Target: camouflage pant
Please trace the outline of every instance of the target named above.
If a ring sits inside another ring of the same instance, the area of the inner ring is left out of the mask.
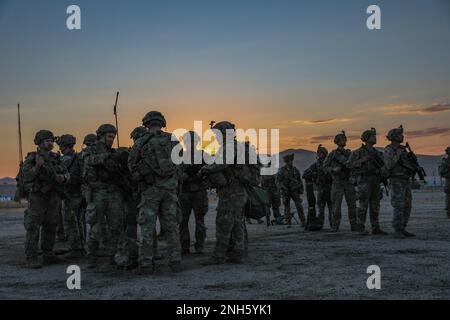
[[[104,187],[106,188],[93,188],[92,191],[91,198],[86,211],[86,220],[90,227],[87,246],[88,246],[89,255],[96,255],[97,250],[99,249],[100,241],[103,235],[104,239],[103,240],[105,249],[108,255],[113,256],[116,252],[119,239],[123,231],[124,221],[124,206],[121,193],[117,189]]]
[[[358,227],[362,232],[365,228],[365,223],[368,209],[369,213],[372,230],[380,229],[379,222],[379,218],[381,195],[380,181],[379,177],[375,176],[366,176],[364,177],[359,177],[357,182],[358,208],[357,221]]]
[[[302,203],[302,199],[298,191],[287,190],[283,192],[283,204],[285,208],[285,217],[287,221],[288,224],[291,224],[291,222],[293,215],[291,211],[290,204],[290,200],[292,199],[294,203],[297,210],[297,213],[299,217],[302,224],[304,226],[306,222]]]
[[[411,209],[412,201],[411,186],[411,182],[405,179],[391,178],[389,182],[391,191],[391,204],[394,210],[392,223],[394,230],[399,231],[403,231],[406,227],[409,220]]]
[[[354,185],[349,181],[333,181],[331,191],[333,228],[337,230],[339,229],[341,220],[341,210],[343,198],[345,197],[348,209],[348,215],[350,224],[352,229],[356,229],[356,191]]]
[[[169,263],[175,263],[181,261],[180,239],[179,232],[179,224],[177,218],[178,199],[176,190],[168,190],[149,186],[140,194],[140,202],[138,206],[138,223],[140,230],[138,233],[139,259],[139,265],[142,267],[151,267],[153,264],[156,218],[159,217],[162,228],[166,231],[167,241],[167,247]]]
[[[41,246],[44,256],[49,256],[53,255],[53,250],[56,234],[56,229],[58,221],[58,204],[60,201],[59,197],[54,193],[45,196],[39,193],[33,193],[28,194],[28,207],[25,211],[24,220],[24,226],[26,230],[25,251],[26,258],[38,257],[38,250],[39,238],[41,238]]]
[[[84,233],[82,222],[82,211],[83,209],[81,205],[82,201],[82,197],[67,197],[63,202],[62,208],[64,219],[65,231],[71,250],[79,250],[83,249]]]
[[[446,179],[445,188],[444,186],[445,200],[445,209],[447,213],[447,215],[450,219],[450,179]]]
[[[58,219],[56,233],[58,241],[66,241],[67,239],[66,229],[67,227],[65,223],[65,220],[62,205],[62,200],[58,200]]]
[[[446,193],[446,206],[447,216],[450,217],[450,193]]]
[[[183,250],[189,250],[190,246],[190,242],[189,221],[192,211],[194,211],[195,223],[195,237],[196,241],[195,246],[195,250],[203,250],[206,234],[206,228],[204,218],[208,210],[208,199],[206,189],[194,192],[183,192],[180,197],[180,200],[182,212],[182,220],[180,226],[180,230],[181,246]]]
[[[243,257],[245,244],[244,243],[244,224],[243,219],[244,207],[247,201],[248,197],[247,191],[242,187],[236,186],[234,187],[228,187],[218,190],[218,195],[219,199],[217,208],[216,225],[216,243],[213,255],[215,259],[223,261],[226,259],[227,251],[230,245],[231,237],[233,240],[233,247],[232,251],[228,253],[228,256],[239,259]]]
[[[332,209],[331,192],[330,188],[325,188],[318,186],[317,189],[317,204],[319,213],[318,217],[318,221],[323,225],[324,225],[325,215],[325,209],[327,206],[328,210],[328,218],[330,227],[332,227]]]
[[[279,208],[281,204],[281,200],[280,193],[278,190],[270,189],[266,189],[269,199],[269,209],[271,208],[275,219],[279,219],[281,216]]]

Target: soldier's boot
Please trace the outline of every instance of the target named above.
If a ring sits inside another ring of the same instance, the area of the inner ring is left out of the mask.
[[[246,217],[246,223],[248,224],[252,224],[252,223],[250,218]]]
[[[195,253],[198,254],[203,254],[204,252],[204,246],[202,245],[197,245],[196,243],[195,248]]]
[[[365,226],[362,224],[358,224],[356,228],[358,233],[358,235],[360,235],[364,236],[369,234],[368,231],[365,230]]]
[[[403,233],[405,237],[415,237],[415,234],[409,232],[405,230],[403,230]]]
[[[396,230],[394,234],[394,238],[399,239],[405,239],[406,237],[403,232],[402,230]]]
[[[243,262],[243,261],[242,257],[233,256],[229,256],[231,257],[228,257],[226,261],[231,263],[238,264],[242,264]]]
[[[330,231],[334,233],[339,232],[339,227],[336,226],[332,226],[330,230]]]
[[[356,224],[352,224],[351,227],[351,232],[358,232],[359,230],[358,226]]]
[[[87,268],[89,269],[93,269],[98,267],[98,261],[97,257],[92,255],[88,255],[87,264]]]
[[[145,266],[139,265],[137,269],[136,268],[136,273],[140,275],[152,275],[155,271],[155,265],[153,260],[152,263],[152,264],[148,266],[147,265]]]
[[[43,265],[47,265],[60,264],[65,262],[65,260],[55,255],[44,255],[43,258]]]
[[[381,229],[382,228],[377,227],[379,228],[375,228],[372,230],[372,234],[375,235],[386,235],[389,234]]]
[[[184,269],[181,263],[181,261],[178,261],[174,262],[170,262],[169,265],[169,269],[171,273],[178,273],[183,271]]]
[[[38,269],[42,268],[42,264],[37,256],[35,256],[33,257],[27,258],[25,266],[25,268],[32,269]]]
[[[260,224],[264,223],[264,222],[261,218],[257,220],[258,224]]]

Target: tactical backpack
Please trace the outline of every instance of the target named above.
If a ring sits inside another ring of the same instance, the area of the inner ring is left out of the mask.
[[[162,132],[161,134],[149,134],[143,137],[144,143],[141,149],[141,156],[144,166],[147,166],[152,172],[161,177],[170,177],[174,175],[177,170],[177,166],[173,162],[171,158],[173,143],[171,139],[171,135],[167,133]]]

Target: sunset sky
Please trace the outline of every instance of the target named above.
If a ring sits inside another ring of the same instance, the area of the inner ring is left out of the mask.
[[[168,130],[179,128],[191,129],[195,120],[229,120],[241,128],[280,128],[280,147],[315,150],[320,143],[332,148],[332,137],[344,128],[350,137],[349,146],[353,148],[360,144],[359,136],[363,130],[375,127],[379,133],[379,146],[386,145],[385,135],[390,128],[403,124],[408,140],[418,153],[441,154],[450,141],[450,1],[438,0],[366,1],[362,0],[328,1],[186,0],[182,1],[62,0],[0,0],[0,176],[15,176],[18,166],[16,104],[21,103],[24,146],[25,153],[34,149],[32,142],[35,131],[46,128],[57,134],[72,133],[81,140],[85,134],[93,132],[101,123],[114,123],[112,108],[116,91],[120,91],[119,116],[122,144],[128,145],[130,131],[138,125],[146,112],[156,109],[164,113],[168,122]],[[82,13],[82,31],[69,31],[66,27],[66,8],[71,4],[80,5]],[[382,30],[371,31],[366,28],[366,7],[374,3],[381,7]]]

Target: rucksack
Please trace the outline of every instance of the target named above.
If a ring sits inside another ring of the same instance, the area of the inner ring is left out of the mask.
[[[255,187],[251,187],[248,193],[248,199],[245,208],[244,216],[257,220],[267,216],[269,208],[269,197],[267,191],[261,187],[257,186],[253,186]]]

